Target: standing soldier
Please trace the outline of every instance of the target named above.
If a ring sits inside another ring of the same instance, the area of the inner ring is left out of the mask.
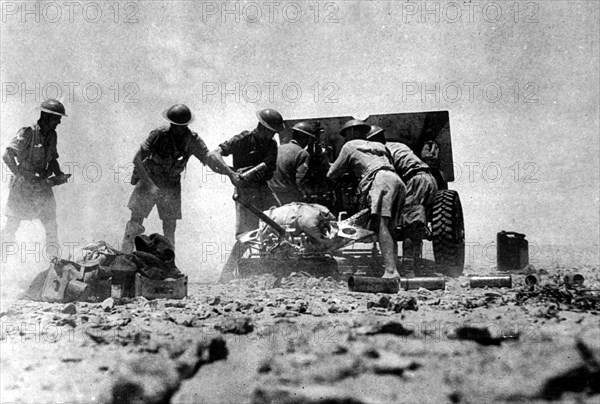
[[[412,264],[417,264],[420,259],[422,248],[422,240],[427,224],[426,213],[431,206],[438,188],[437,181],[431,173],[429,166],[416,156],[408,146],[402,143],[385,141],[384,129],[373,125],[366,139],[384,142],[391,154],[392,162],[397,173],[406,185],[406,197],[404,211],[403,227],[407,227],[407,233],[412,236],[403,240],[404,257],[414,260]]]
[[[366,140],[366,135],[370,130],[370,126],[359,120],[351,120],[342,127],[340,134],[346,141],[337,159],[330,168],[327,177],[332,180],[339,178],[347,171],[352,170],[360,181],[358,186],[362,197],[367,197],[377,233],[385,268],[384,278],[400,278],[396,265],[397,246],[393,238],[393,234],[405,199],[406,191],[404,184],[395,172],[394,168],[390,161],[390,153],[383,143]]]
[[[227,172],[222,172],[230,177],[236,189],[238,197],[252,204],[261,210],[266,210],[275,202],[267,183],[272,177],[276,169],[277,153],[277,144],[273,139],[274,135],[284,130],[284,122],[280,113],[271,109],[257,111],[258,125],[253,131],[244,131],[221,144],[217,149],[210,153],[211,157],[225,165],[223,156],[233,155],[233,170],[227,166]],[[244,233],[259,228],[259,219],[250,211],[236,201],[236,238]],[[233,278],[237,269],[238,262],[248,247],[237,240],[229,257],[222,270],[219,282],[223,283]],[[249,172],[245,175],[240,173]]]
[[[308,179],[308,173],[310,156],[306,148],[317,139],[312,126],[306,122],[299,122],[292,129],[292,139],[290,142],[280,146],[277,153],[277,167],[272,179],[269,181],[269,185],[277,197],[279,202],[283,205],[293,202],[302,202],[307,192],[306,187]]]
[[[226,167],[221,167],[221,162],[216,161],[208,156],[208,150],[204,142],[196,133],[191,131],[188,126],[193,121],[193,116],[189,108],[182,104],[177,104],[164,111],[163,116],[170,125],[153,130],[135,155],[133,162],[135,167],[131,182],[135,187],[127,205],[131,212],[131,217],[126,226],[122,250],[128,253],[133,250],[135,237],[144,232],[143,221],[148,215],[156,204],[159,216],[162,221],[164,236],[175,246],[175,237],[176,221],[182,218],[181,205],[181,174],[186,167],[188,160],[192,155],[215,171],[226,174]]]
[[[63,104],[56,100],[50,99],[43,102],[40,108],[41,112],[39,120],[33,126],[21,128],[4,153],[3,160],[13,174],[6,210],[7,221],[2,233],[2,242],[13,242],[21,220],[40,219],[45,229],[46,245],[51,246],[52,252],[48,255],[59,256],[58,229],[56,217],[56,203],[53,192],[52,187],[66,182],[69,175],[65,175],[61,170],[58,160],[56,127],[60,124],[61,118],[67,116]]]

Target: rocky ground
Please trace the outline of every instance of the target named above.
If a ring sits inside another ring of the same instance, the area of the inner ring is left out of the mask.
[[[1,402],[64,402],[281,403],[412,403],[595,402],[600,401],[600,276],[597,265],[541,270],[543,285],[532,289],[523,284],[523,275],[513,275],[513,288],[469,289],[467,276],[448,280],[445,290],[430,291],[421,289],[390,295],[349,292],[345,281],[296,273],[282,279],[268,274],[230,282],[226,285],[190,284],[189,297],[182,300],[110,299],[102,303],[57,304],[22,301],[5,297],[2,303]],[[566,270],[576,270],[587,278],[582,289],[566,288],[561,279]]]

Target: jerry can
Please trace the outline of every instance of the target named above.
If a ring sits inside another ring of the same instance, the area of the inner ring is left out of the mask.
[[[497,234],[497,267],[498,271],[517,271],[523,269],[529,264],[528,249],[528,242],[525,238],[525,235],[519,233],[502,231]]]

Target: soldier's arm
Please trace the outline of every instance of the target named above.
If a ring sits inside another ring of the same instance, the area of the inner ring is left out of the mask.
[[[133,163],[137,174],[140,178],[143,181],[147,184],[151,185],[156,187],[156,185],[150,176],[148,171],[143,163],[144,158],[148,157],[149,152],[144,150],[143,148],[140,148],[135,155],[133,159]]]
[[[48,171],[56,176],[59,176],[63,174],[62,170],[60,169],[60,165],[57,159],[54,159],[50,161],[48,165]]]
[[[13,174],[18,175],[20,174],[16,159],[17,158],[17,154],[15,150],[9,147],[9,149],[8,147],[3,155],[3,160],[4,162]]]
[[[277,156],[278,151],[277,150],[277,145],[275,141],[271,141],[271,146],[268,151],[266,156],[263,160],[267,167],[267,168],[263,177],[264,181],[270,180],[273,176],[276,170]]]
[[[14,175],[21,176],[30,179],[36,178],[35,174],[25,168],[20,166],[19,155],[26,147],[27,143],[31,141],[31,137],[33,134],[30,128],[22,128],[13,139],[6,149],[2,159]]]
[[[238,173],[231,169],[226,163],[223,158],[223,151],[220,147],[206,154],[205,160],[205,164],[209,166],[214,172],[228,176],[234,186],[238,186],[240,181],[240,177]]]
[[[296,185],[303,195],[307,193],[306,187],[308,183],[308,174],[310,155],[307,153],[301,153],[296,163]]]
[[[327,174],[327,179],[334,180],[342,176],[346,171],[347,162],[349,157],[349,153],[347,145],[344,145],[341,150],[339,156],[331,166]]]

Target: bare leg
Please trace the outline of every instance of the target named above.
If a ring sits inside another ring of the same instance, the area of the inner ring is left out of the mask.
[[[3,243],[7,243],[14,242],[16,233],[20,225],[21,220],[16,217],[8,216],[5,226],[2,230],[1,234]]]
[[[389,229],[388,224],[390,219],[385,217],[379,217],[379,242],[384,264],[384,268],[385,272],[382,278],[399,278],[400,276],[397,270],[396,263],[396,255],[397,247]]]
[[[134,216],[132,213],[131,219],[127,222],[125,232],[121,249],[122,252],[127,253],[132,253],[134,248],[134,243],[135,237],[142,234],[145,230],[142,224],[143,224],[144,217]]]
[[[238,241],[237,240],[228,259],[223,268],[220,276],[219,283],[225,283],[234,278],[238,265],[239,261],[247,249],[247,245]]]
[[[163,220],[163,232],[165,237],[170,241],[174,248],[175,246],[175,237],[176,223],[176,219],[171,219],[173,220]]]
[[[48,258],[56,257],[60,258],[60,247],[58,241],[58,227],[55,215],[47,217],[41,217],[40,219],[44,227],[45,231],[45,240],[46,244],[45,246]]]

